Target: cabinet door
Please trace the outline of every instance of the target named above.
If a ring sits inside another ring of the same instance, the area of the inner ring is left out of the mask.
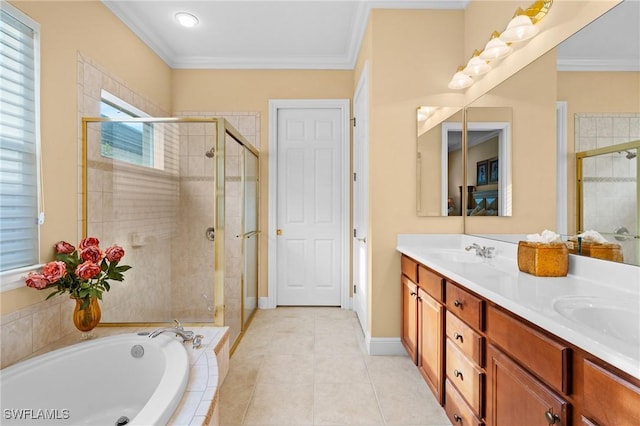
[[[417,338],[418,334],[417,329],[418,324],[417,313],[417,285],[407,278],[406,276],[402,275],[401,277],[402,289],[402,333],[401,340],[409,356],[416,365],[417,363]]]
[[[443,306],[421,289],[418,289],[418,364],[419,370],[425,379],[440,404],[443,405],[443,331],[444,326],[443,322],[444,314]]]
[[[487,420],[489,425],[503,425],[536,426],[549,424],[564,425],[570,425],[569,413],[570,405],[564,400],[522,368],[494,346],[489,344],[487,354],[487,376],[488,381],[487,392]]]
[[[584,414],[594,423],[605,425],[640,425],[640,387],[625,380],[585,359],[584,364]]]

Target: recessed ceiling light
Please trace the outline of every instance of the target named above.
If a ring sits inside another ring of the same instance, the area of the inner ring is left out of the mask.
[[[192,28],[196,26],[199,22],[198,18],[194,15],[189,13],[184,12],[180,12],[175,14],[175,18],[179,24],[183,26],[188,28]]]

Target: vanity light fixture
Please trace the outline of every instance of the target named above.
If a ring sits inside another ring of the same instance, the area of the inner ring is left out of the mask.
[[[178,23],[184,27],[188,28],[192,28],[198,25],[199,21],[199,19],[194,15],[190,13],[184,12],[179,12],[175,14],[175,18]]]
[[[463,89],[471,86],[474,82],[472,78],[468,75],[463,72],[464,67],[460,66],[458,69],[458,72],[455,73],[452,79],[448,84],[448,88],[456,90]]]
[[[448,85],[448,88],[458,90],[468,88],[474,83],[472,77],[483,75],[491,70],[489,63],[503,58],[510,54],[513,50],[510,44],[530,39],[539,32],[539,28],[535,26],[548,12],[553,4],[553,0],[537,0],[528,8],[524,10],[520,8],[517,9],[514,16],[508,24],[506,29],[501,33],[494,31],[489,41],[481,52],[476,51],[465,67],[459,67],[457,71]]]
[[[470,76],[478,76],[483,75],[487,73],[491,70],[491,67],[486,60],[480,58],[480,53],[476,50],[471,58],[462,72]]]
[[[502,59],[508,55],[513,52],[513,48],[507,43],[500,39],[500,33],[494,31],[490,39],[485,46],[484,50],[480,53],[479,57],[487,61],[496,61]]]

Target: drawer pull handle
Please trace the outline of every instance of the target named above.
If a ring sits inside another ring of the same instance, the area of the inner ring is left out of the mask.
[[[453,415],[454,421],[458,423],[462,423],[462,417],[457,414],[454,413]]]
[[[561,420],[558,414],[553,413],[552,409],[549,409],[549,410],[545,412],[545,417],[549,425],[552,425],[558,422]]]
[[[457,299],[454,302],[454,306],[460,308],[462,308],[463,304],[463,302]]]
[[[460,342],[463,342],[463,336],[460,334],[456,332],[455,332],[453,336],[455,340],[460,340]]]
[[[414,296],[418,293],[415,292],[410,292],[410,296]]]
[[[462,372],[456,369],[454,371],[454,376],[458,378],[460,378],[460,380],[463,380],[463,376]]]

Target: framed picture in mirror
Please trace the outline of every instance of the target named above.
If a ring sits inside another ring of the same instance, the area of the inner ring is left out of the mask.
[[[488,184],[488,160],[485,160],[477,162],[477,173],[476,177],[477,182],[476,184],[477,186],[486,185]]]
[[[499,177],[498,158],[494,158],[489,160],[489,171],[488,182],[491,183],[498,183],[499,179]]]

